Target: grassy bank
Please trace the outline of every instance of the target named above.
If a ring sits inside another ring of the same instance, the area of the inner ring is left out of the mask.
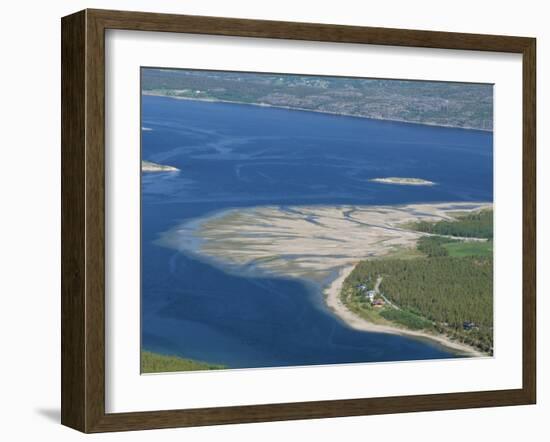
[[[143,350],[141,352],[141,373],[159,373],[168,372],[187,371],[210,370],[222,369],[227,367],[220,365],[212,364],[174,356],[163,355]]]

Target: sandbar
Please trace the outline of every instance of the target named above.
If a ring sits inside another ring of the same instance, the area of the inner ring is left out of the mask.
[[[365,259],[383,257],[403,250],[414,249],[418,237],[430,235],[406,228],[410,222],[452,220],[456,214],[492,208],[492,203],[478,203],[450,202],[445,203],[386,206],[351,205],[263,206],[225,210],[205,217],[186,222],[164,233],[158,241],[160,245],[176,249],[202,258],[227,271],[245,274],[262,272],[277,276],[307,280],[324,288],[326,303],[331,310],[350,327],[365,331],[405,335],[422,339],[430,339],[459,353],[479,356],[483,355],[467,345],[455,342],[444,336],[371,323],[347,309],[340,299],[339,295],[343,282],[358,262]]]

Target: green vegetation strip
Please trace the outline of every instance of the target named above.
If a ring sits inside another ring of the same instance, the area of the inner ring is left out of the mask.
[[[493,253],[493,243],[491,240],[477,241],[460,241],[451,238],[438,236],[426,236],[418,239],[417,244],[417,250],[430,258],[447,256],[456,257],[476,256],[481,257],[491,257]]]
[[[404,310],[400,310],[389,308],[381,311],[380,314],[384,319],[391,321],[396,322],[410,329],[415,330],[429,330],[433,329],[433,324],[429,321],[422,317],[409,311]]]
[[[416,223],[412,223],[409,227],[414,230],[432,234],[461,237],[467,237],[493,239],[493,210],[483,210],[475,213],[470,213],[457,217],[456,221],[444,221],[434,222],[421,221]]]
[[[459,257],[470,256],[482,256],[489,257],[493,255],[493,241],[488,241],[484,242],[466,242],[446,243],[442,245],[447,251],[449,256]]]
[[[159,373],[168,372],[187,371],[210,370],[222,369],[227,367],[220,365],[206,363],[174,356],[163,355],[143,350],[141,353],[141,373]]]

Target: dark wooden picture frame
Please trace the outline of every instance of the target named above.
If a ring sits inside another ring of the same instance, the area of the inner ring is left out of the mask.
[[[84,432],[99,432],[300,419],[530,404],[536,401],[536,135],[536,42],[534,38],[315,24],[99,10],[85,10],[62,18],[62,340],[62,401],[61,420],[63,424]],[[522,55],[523,71],[523,358],[523,384],[519,389],[291,403],[109,414],[105,412],[105,114],[105,33],[107,29],[151,31],[298,40],[517,53]]]

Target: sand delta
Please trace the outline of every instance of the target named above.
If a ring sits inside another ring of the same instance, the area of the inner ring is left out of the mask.
[[[324,292],[328,307],[350,327],[367,331],[408,335],[419,338],[436,340],[441,344],[458,352],[479,356],[478,352],[465,345],[454,342],[445,337],[388,326],[373,324],[358,316],[346,308],[338,298],[343,281],[360,260],[384,256],[404,248],[414,248],[417,239],[425,234],[407,229],[404,225],[416,221],[452,220],[455,214],[493,207],[491,203],[438,203],[395,206],[364,206],[360,205],[318,206],[263,206],[248,208],[230,209],[198,220],[188,221],[163,234],[159,240],[159,244],[202,257],[224,268],[230,268],[234,271],[256,269],[280,276],[304,279],[325,285]]]

